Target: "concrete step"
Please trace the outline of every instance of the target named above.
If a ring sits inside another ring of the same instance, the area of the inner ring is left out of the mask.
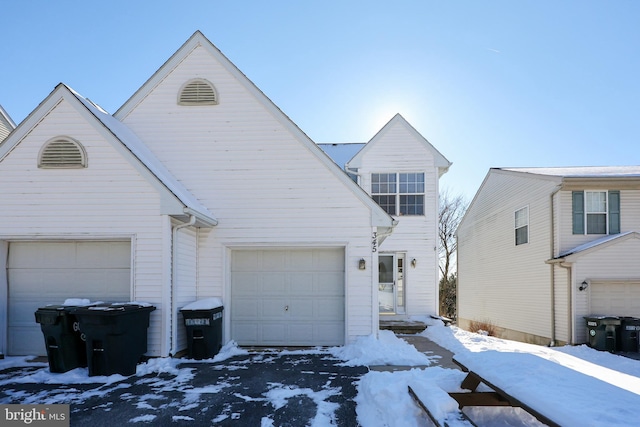
[[[397,334],[417,334],[423,332],[427,327],[425,323],[417,321],[395,320],[380,320],[379,325],[380,330],[390,330]]]

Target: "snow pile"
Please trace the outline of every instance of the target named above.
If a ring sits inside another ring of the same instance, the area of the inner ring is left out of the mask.
[[[414,347],[398,337],[392,331],[381,330],[377,339],[374,334],[366,337],[361,337],[353,343],[343,347],[334,347],[329,350],[332,355],[345,361],[345,365],[350,366],[365,365],[363,366],[384,365],[427,366],[432,364],[432,358],[418,351]]]

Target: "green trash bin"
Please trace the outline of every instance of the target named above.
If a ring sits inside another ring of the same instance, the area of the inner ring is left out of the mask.
[[[589,346],[600,351],[605,351],[614,352],[619,350],[618,336],[621,323],[620,317],[614,316],[591,315],[583,317],[585,318],[589,334]]]
[[[126,376],[135,374],[138,362],[147,350],[147,336],[150,314],[156,308],[149,305],[114,303],[74,309],[74,313],[78,319],[79,329],[86,337],[86,353],[89,376],[120,374]]]
[[[620,350],[624,352],[639,352],[639,348],[640,320],[639,318],[631,317],[621,317],[620,334]]]
[[[212,358],[219,353],[222,346],[222,329],[223,307],[216,307],[205,309],[193,309],[185,308],[181,309],[187,334],[188,357],[192,359],[199,360]]]
[[[80,332],[76,316],[71,312],[78,307],[73,306],[57,305],[49,305],[38,309],[35,313],[35,321],[40,324],[43,333],[49,366],[51,372],[56,373],[62,373],[80,367],[86,367],[87,363],[85,343]]]

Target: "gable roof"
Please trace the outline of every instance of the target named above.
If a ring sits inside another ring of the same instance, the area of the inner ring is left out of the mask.
[[[380,227],[395,227],[395,220],[389,215],[361,188],[346,174],[285,114],[244,74],[216,47],[199,31],[196,31],[115,113],[114,117],[122,122],[165,78],[174,69],[197,47],[202,47],[220,63],[268,112],[302,144],[318,158],[320,162],[336,176],[372,212],[372,225]]]
[[[0,104],[0,145],[4,139],[15,129],[16,125],[8,114]]]
[[[217,224],[215,217],[174,177],[139,139],[123,124],[105,111],[64,84],[60,83],[44,101],[21,123],[0,148],[0,163],[4,160],[27,134],[57,105],[63,100],[68,102],[114,146],[160,193],[169,197],[167,203],[173,206],[166,206],[171,215],[181,220],[185,220],[190,215],[194,215],[197,221],[196,226],[210,227]],[[176,200],[181,207],[175,206]]]
[[[563,260],[572,261],[576,258],[587,253],[607,247],[633,238],[640,239],[640,233],[632,231],[625,233],[610,235],[588,242],[571,249],[565,251],[553,260]]]
[[[440,176],[447,172],[452,163],[445,158],[438,150],[399,114],[396,114],[361,150],[357,152],[353,158],[346,163],[345,167],[346,169],[358,167],[364,154],[368,151],[394,126],[402,126],[433,155],[435,164],[435,166],[439,168]]]
[[[565,178],[613,178],[640,177],[640,166],[596,166],[594,167],[534,167],[528,168],[524,167],[520,168],[495,168],[499,170],[515,172],[546,176]]]

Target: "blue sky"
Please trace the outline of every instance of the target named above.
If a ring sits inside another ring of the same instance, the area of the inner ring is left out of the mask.
[[[442,187],[471,199],[490,167],[639,165],[640,116],[640,2],[633,0],[514,1],[350,0],[297,1],[187,0],[126,1],[4,0],[0,32],[0,103],[16,122],[22,121],[61,81],[113,113],[196,31],[200,30],[315,142],[366,142],[396,113],[400,113],[454,164],[441,181]]]

